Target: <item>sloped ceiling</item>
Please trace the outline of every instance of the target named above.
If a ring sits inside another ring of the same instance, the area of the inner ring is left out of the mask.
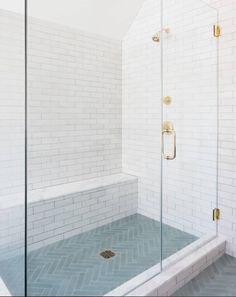
[[[35,17],[53,22],[59,23],[68,26],[90,32],[121,40],[125,35],[136,16],[143,3],[146,0],[28,0],[28,14]],[[24,0],[0,0],[0,8],[6,9],[19,12],[23,12],[23,8]]]

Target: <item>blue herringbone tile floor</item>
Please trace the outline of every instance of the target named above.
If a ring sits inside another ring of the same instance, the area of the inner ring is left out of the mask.
[[[220,259],[204,271],[198,276],[174,294],[173,296],[236,296],[236,259],[226,255]]]
[[[160,261],[160,223],[156,221],[138,214],[136,214],[96,229],[58,242],[32,252],[28,254],[28,296],[101,296],[149,268],[156,264]],[[23,257],[18,257],[0,263],[0,275],[13,295],[23,295],[23,275],[22,271],[23,263]],[[197,238],[189,234],[166,225],[163,225],[163,256],[166,258],[196,240]],[[101,257],[100,252],[106,249],[110,249],[116,253],[115,257],[108,260]]]

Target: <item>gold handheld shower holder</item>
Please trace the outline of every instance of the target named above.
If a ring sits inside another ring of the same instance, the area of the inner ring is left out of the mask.
[[[162,30],[157,32],[152,38],[154,42],[160,42],[161,36],[161,31],[165,32],[167,34],[171,33],[170,32],[170,28],[163,28]]]

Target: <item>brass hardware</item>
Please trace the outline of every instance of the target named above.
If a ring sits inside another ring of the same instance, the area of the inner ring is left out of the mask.
[[[102,252],[101,251],[100,256],[101,256],[106,259],[109,259],[114,257],[115,255],[116,257],[116,254],[110,250],[106,250]]]
[[[174,131],[174,127],[172,123],[173,122],[167,121],[163,123],[163,132],[165,132],[170,133]]]
[[[160,32],[157,32],[152,38],[154,42],[160,42]]]
[[[166,105],[171,105],[173,101],[172,98],[173,97],[167,96],[163,99],[163,103]]]
[[[167,121],[163,123],[162,138],[162,154],[164,158],[164,159],[168,160],[172,160],[176,159],[176,133],[174,129],[174,127],[172,123],[168,121]],[[173,155],[171,156],[165,154],[165,135],[173,136],[174,144],[174,148]]]
[[[161,35],[161,31],[158,31],[152,38],[153,41],[156,42],[160,42]],[[162,31],[168,34],[170,33],[170,28],[163,28],[163,30]]]
[[[221,36],[221,27],[218,25],[214,25],[214,36],[218,38],[219,37]]]
[[[167,28],[163,28],[163,31],[168,34],[170,33],[170,28],[166,27]]]
[[[221,216],[221,212],[219,208],[215,208],[213,211],[213,220],[215,221],[220,220]]]

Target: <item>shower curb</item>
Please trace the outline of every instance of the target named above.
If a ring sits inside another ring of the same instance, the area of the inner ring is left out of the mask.
[[[0,278],[0,296],[6,297],[8,296],[12,296],[10,293],[3,280]]]
[[[224,237],[219,237],[214,239],[194,252],[178,262],[171,267],[164,269],[162,273],[152,279],[134,290],[125,296],[170,296],[194,278],[209,266],[217,260],[224,255],[226,247],[226,241]]]

